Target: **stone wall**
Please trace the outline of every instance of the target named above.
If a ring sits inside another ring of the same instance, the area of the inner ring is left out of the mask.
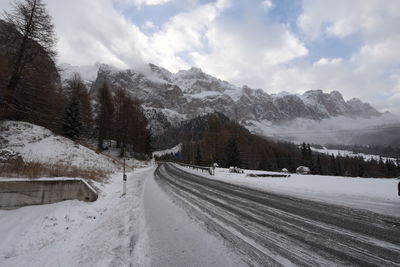
[[[83,201],[95,201],[98,196],[97,192],[87,183],[81,179],[38,180],[30,179],[17,179],[1,180],[0,178],[0,209],[12,209],[22,207],[22,206],[48,204],[62,201],[75,199]]]

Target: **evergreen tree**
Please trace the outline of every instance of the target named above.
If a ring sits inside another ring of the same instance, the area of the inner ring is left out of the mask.
[[[296,169],[292,158],[290,154],[287,154],[287,164],[289,172],[295,172],[295,168]]]
[[[334,176],[338,176],[337,164],[336,163],[335,157],[332,153],[331,160],[331,171]]]
[[[90,138],[93,130],[93,125],[92,108],[88,91],[82,79],[78,73],[74,73],[71,79],[67,80],[67,89],[70,94],[77,98],[81,115],[82,123],[82,127],[81,136],[88,138]]]
[[[239,167],[241,166],[240,157],[240,153],[238,145],[236,138],[231,137],[228,141],[225,146],[225,152],[226,166],[234,166]]]
[[[303,163],[302,164],[306,165],[307,159],[307,147],[305,142],[303,142],[301,149],[302,159]]]
[[[321,175],[325,174],[324,173],[322,168],[320,155],[318,155],[317,158],[317,173]]]
[[[79,140],[81,132],[82,124],[81,111],[80,111],[78,99],[74,96],[73,95],[69,104],[68,104],[64,114],[63,125],[63,127],[64,135],[73,140]]]
[[[197,165],[201,165],[203,164],[202,160],[201,149],[199,144],[197,144],[196,152],[195,157],[195,164]]]
[[[306,148],[307,153],[306,151],[307,159],[309,161],[313,160],[312,159],[312,151],[310,145],[311,144],[307,144],[307,150]]]
[[[336,159],[337,163],[337,175],[339,176],[343,176],[343,173],[341,163],[341,157],[338,156]]]

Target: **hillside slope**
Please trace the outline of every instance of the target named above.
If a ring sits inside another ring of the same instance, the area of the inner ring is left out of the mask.
[[[21,156],[25,162],[37,162],[47,164],[59,164],[83,168],[88,170],[92,169],[101,170],[107,172],[113,172],[119,170],[119,163],[110,157],[97,153],[93,150],[72,141],[64,137],[56,135],[49,130],[40,126],[24,122],[10,121],[0,122],[0,150],[7,149]]]

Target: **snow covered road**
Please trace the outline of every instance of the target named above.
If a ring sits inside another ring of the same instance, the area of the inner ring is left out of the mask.
[[[157,181],[152,177],[148,177],[146,183],[144,195],[144,201],[145,215],[149,241],[149,250],[151,266],[217,266],[221,267],[228,266],[247,266],[236,254],[224,245],[222,240],[210,234],[195,221],[189,217],[190,213],[181,208],[181,203],[171,199],[163,189],[165,185],[158,178]]]
[[[170,164],[161,164],[155,173],[156,180],[161,187],[181,205],[188,210],[190,215],[206,226],[209,232],[213,232],[215,236],[220,236],[247,264],[259,266],[282,265],[314,266],[319,265],[388,266],[400,266],[400,218],[382,215],[376,213],[288,196],[258,191],[205,178],[182,170]]]

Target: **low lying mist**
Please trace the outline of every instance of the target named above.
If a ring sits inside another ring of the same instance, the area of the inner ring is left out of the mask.
[[[296,119],[292,121],[278,124],[273,124],[267,121],[261,123],[253,121],[246,122],[248,128],[255,133],[276,139],[295,142],[306,142],[323,145],[328,144],[363,145],[368,145],[389,146],[400,147],[400,118],[390,113],[368,119],[360,118],[351,118],[341,116],[318,121],[307,119]]]

